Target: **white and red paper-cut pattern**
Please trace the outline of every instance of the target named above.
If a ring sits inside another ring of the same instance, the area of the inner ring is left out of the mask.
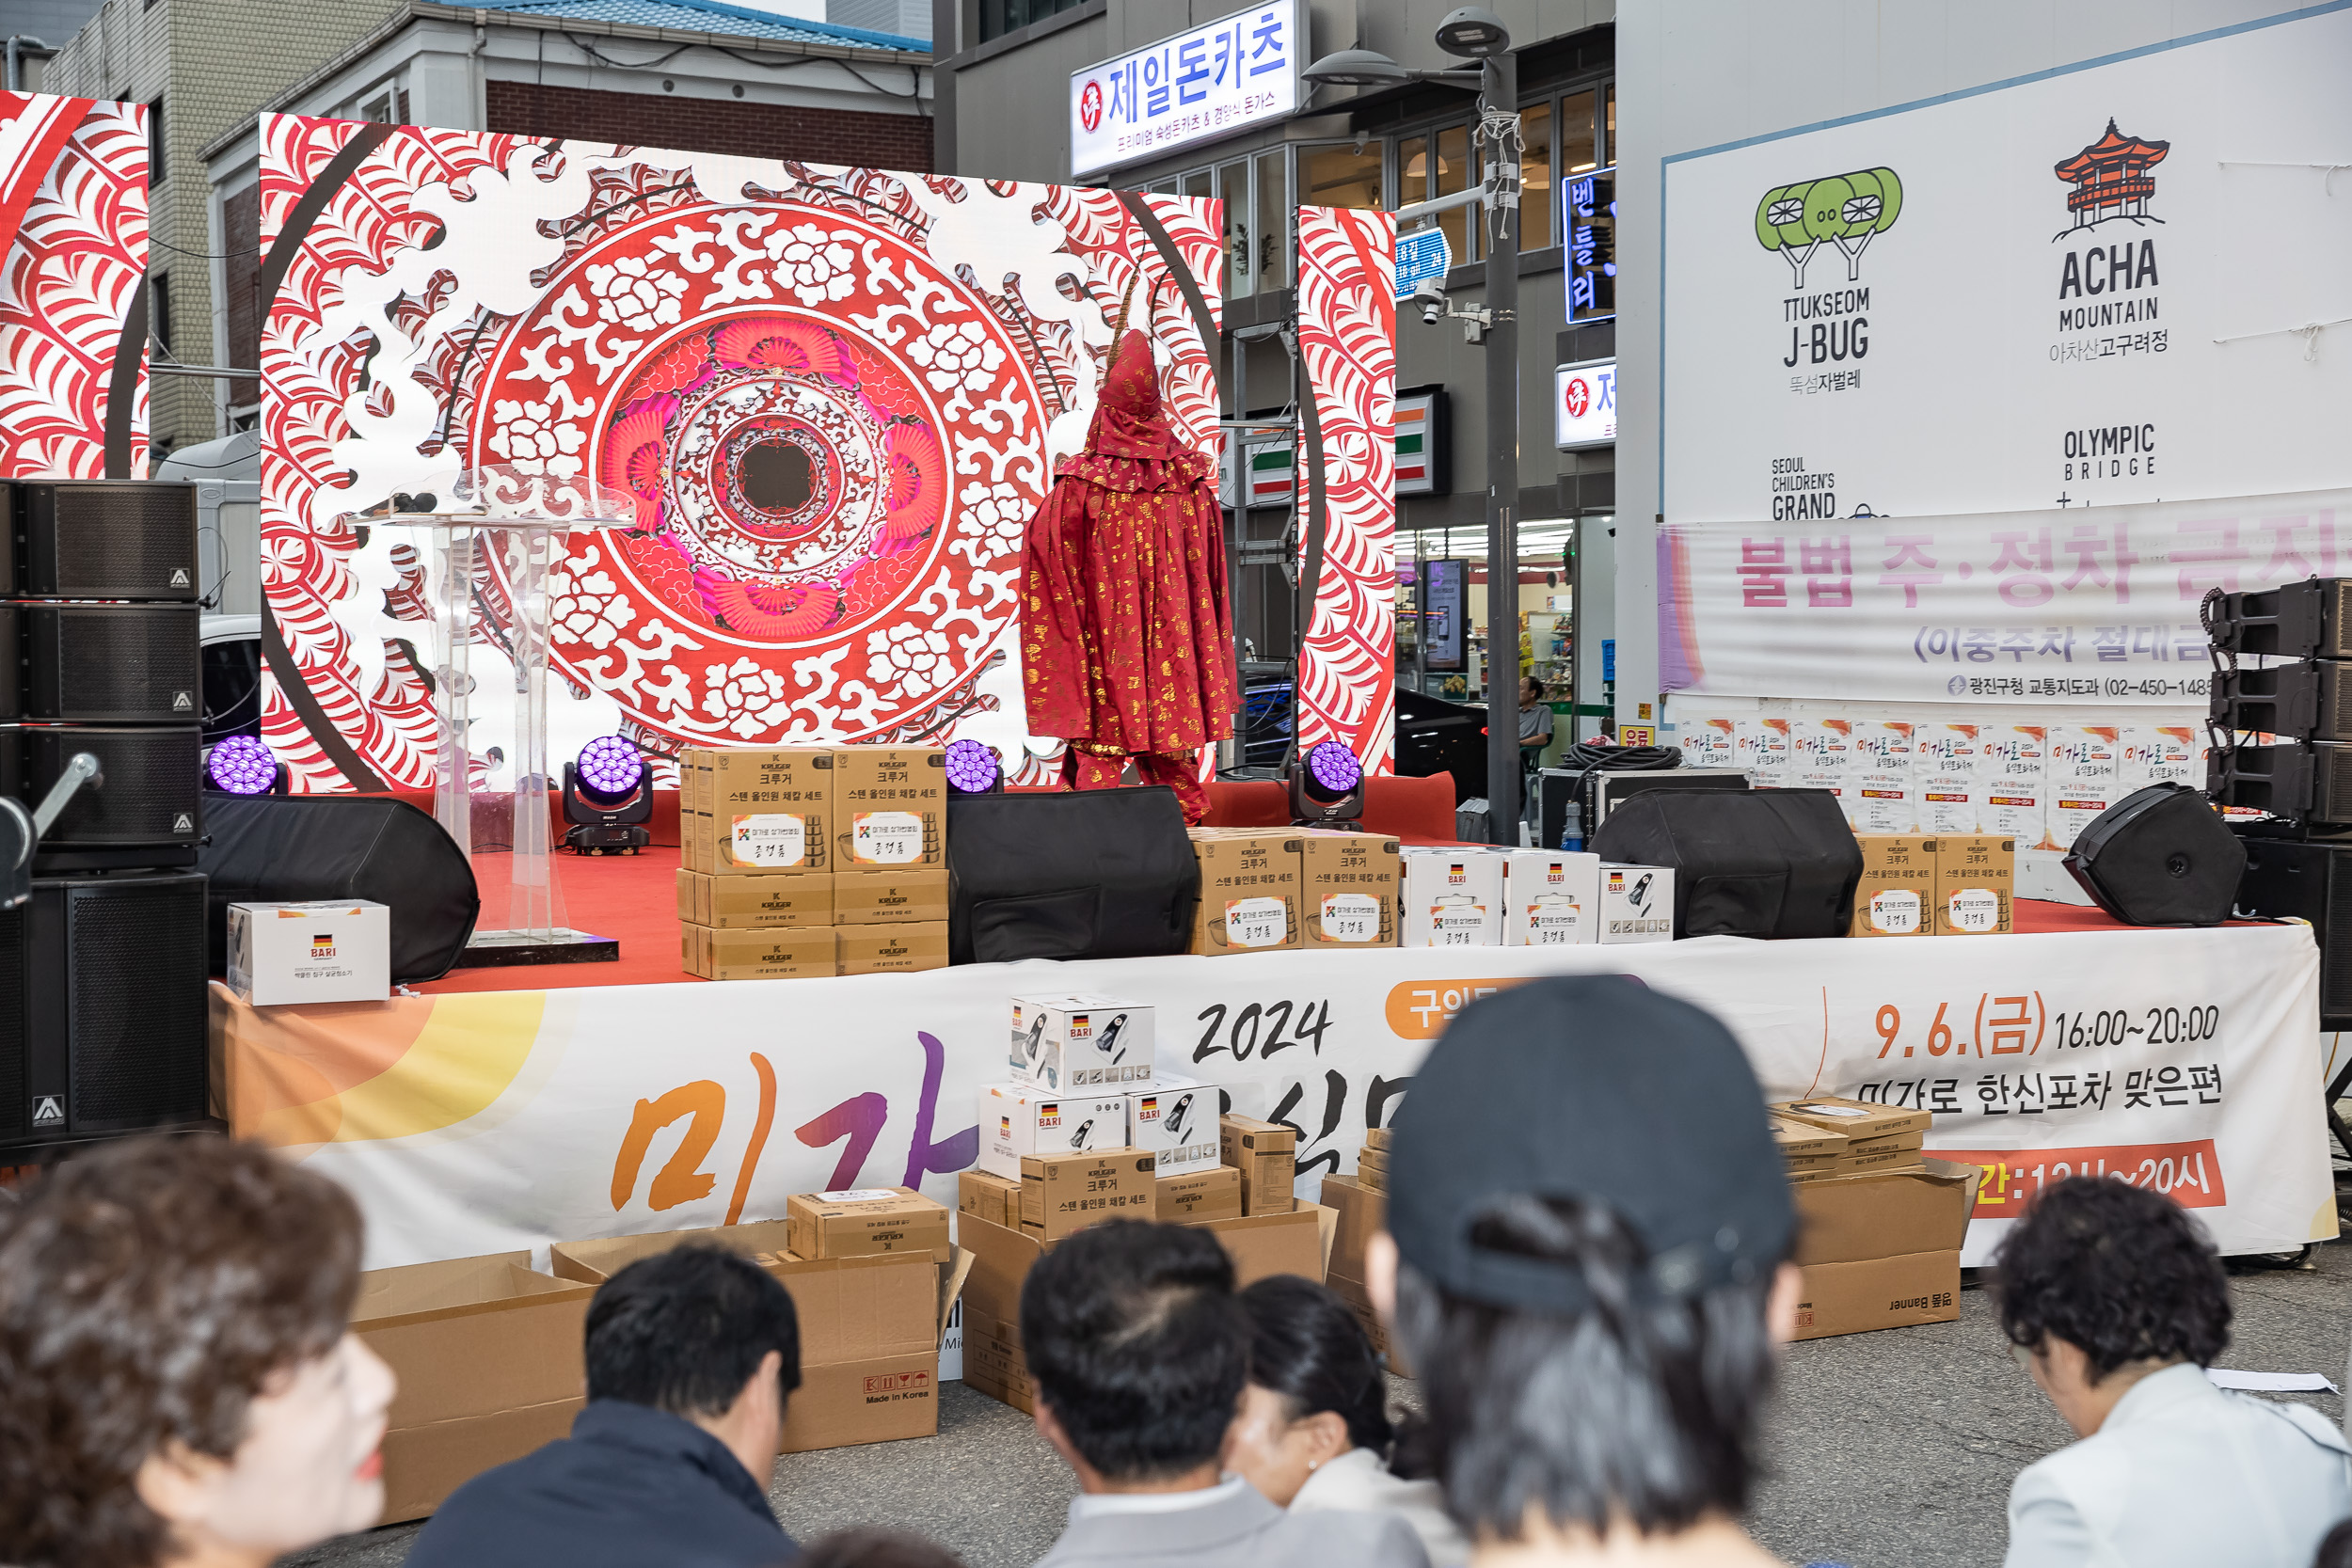
[[[0,90],[0,478],[107,478],[106,445],[110,397],[125,324],[148,268],[148,137],[143,105]],[[148,435],[146,347],[143,338],[128,349],[139,356],[130,406],[116,421],[126,436],[120,478],[145,476]]]
[[[618,726],[660,754],[695,744],[933,743],[966,735],[998,746],[1015,778],[1041,774],[1057,740],[1025,735],[1014,628],[1022,534],[1059,456],[1081,449],[1120,299],[1158,340],[1176,419],[1205,448],[1217,418],[1212,353],[1152,241],[1116,193],[660,150],[263,116],[262,245],[314,206],[263,326],[263,551],[267,601],[309,695],[348,749],[387,783],[421,786],[433,778],[430,699],[409,656],[431,642],[417,545],[398,531],[339,528],[331,519],[456,467],[502,463],[594,479],[634,496],[636,528],[574,539],[554,584],[552,656],[571,692],[551,705],[551,756]],[[274,674],[265,686],[264,733],[308,789],[349,786]],[[1153,196],[1152,211],[1216,309],[1217,217],[1212,204]],[[474,626],[475,712],[496,725],[504,594],[484,581]],[[360,134],[381,136],[320,206],[304,198]]]
[[[1327,739],[1346,744],[1373,774],[1393,771],[1395,522],[1393,419],[1395,384],[1394,219],[1380,212],[1308,206],[1298,212],[1297,303],[1300,350],[1319,427],[1327,523],[1322,578],[1303,645],[1299,677],[1297,743],[1302,750]]]

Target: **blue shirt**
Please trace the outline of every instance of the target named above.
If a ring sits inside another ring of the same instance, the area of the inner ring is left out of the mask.
[[[781,1568],[799,1554],[770,1511],[764,1487],[717,1438],[681,1418],[648,1407],[606,1399],[589,1403],[576,1418],[570,1436],[472,1479],[443,1503],[410,1547],[405,1568]]]

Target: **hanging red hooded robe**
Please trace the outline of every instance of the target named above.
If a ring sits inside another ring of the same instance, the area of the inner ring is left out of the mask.
[[[1028,728],[1070,742],[1069,780],[1075,788],[1113,787],[1130,756],[1146,781],[1176,787],[1188,822],[1199,823],[1207,810],[1194,753],[1228,734],[1238,699],[1232,660],[1222,520],[1212,457],[1186,447],[1166,420],[1149,338],[1132,330],[1121,341],[1081,454],[1063,463],[1025,537],[1021,627]]]

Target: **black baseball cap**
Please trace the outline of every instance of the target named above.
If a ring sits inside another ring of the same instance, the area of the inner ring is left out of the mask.
[[[1504,1194],[1576,1198],[1608,1204],[1647,1247],[1646,1294],[1672,1298],[1761,1277],[1788,1256],[1795,1220],[1784,1164],[1769,1132],[1763,1096],[1742,1049],[1714,1016],[1621,974],[1542,979],[1486,997],[1465,1008],[1425,1059],[1395,1117],[1388,1180],[1388,1225],[1404,1259],[1424,1277],[1456,1295],[1503,1308],[1574,1316],[1589,1304],[1581,1274],[1573,1264],[1484,1247],[1472,1241],[1472,1225],[1485,1204]]]

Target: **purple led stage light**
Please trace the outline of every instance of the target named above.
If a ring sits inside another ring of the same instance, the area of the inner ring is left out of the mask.
[[[1363,777],[1361,766],[1356,756],[1343,744],[1327,740],[1310,748],[1306,759],[1310,775],[1319,793],[1329,799],[1337,799],[1355,789]]]
[[[252,796],[269,793],[278,782],[278,761],[272,750],[257,736],[234,735],[225,737],[213,748],[206,762],[207,774],[215,787],[230,794]]]
[[[584,792],[608,800],[622,799],[637,789],[645,773],[645,763],[636,745],[621,735],[607,735],[591,739],[580,751],[575,766],[580,785]]]
[[[994,752],[981,741],[967,738],[952,741],[945,750],[945,768],[950,788],[959,794],[978,794],[991,792],[997,786],[1001,773],[1001,766]]]

